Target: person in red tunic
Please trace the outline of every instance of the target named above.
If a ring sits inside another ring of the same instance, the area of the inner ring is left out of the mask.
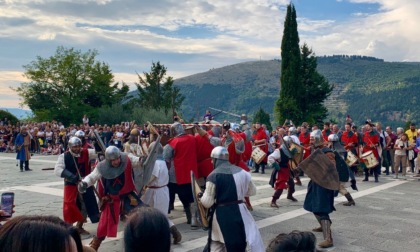
[[[330,128],[330,122],[325,122],[324,125],[322,132],[321,131],[324,141],[324,143],[328,142],[328,137],[331,133],[332,135],[332,132]]]
[[[258,146],[261,150],[267,154],[268,153],[268,144],[267,140],[268,138],[264,128],[261,127],[261,123],[257,122],[255,125],[256,130],[254,132],[252,136],[254,140],[253,139],[254,146]],[[267,163],[267,155],[266,155],[264,159],[259,164],[255,163],[255,169],[252,173],[258,173],[261,166],[261,174],[265,174],[265,167]]]
[[[380,171],[381,166],[379,165],[381,164],[380,159],[377,148],[378,148],[379,144],[379,136],[377,132],[373,131],[373,127],[374,125],[368,121],[366,121],[365,128],[365,132],[363,136],[363,148],[362,152],[365,153],[369,151],[372,151],[375,157],[379,162],[378,163],[373,169],[374,176],[375,178],[375,182],[379,182],[378,178]],[[368,181],[369,174],[369,170],[366,168],[364,168],[365,175],[365,179],[362,181]]]
[[[100,214],[93,189],[89,188],[85,194],[79,194],[77,188],[77,183],[83,178],[91,173],[90,163],[89,160],[97,157],[95,150],[91,149],[82,148],[82,141],[77,137],[72,137],[69,141],[69,150],[59,156],[54,169],[55,174],[60,177],[64,178],[64,189],[63,212],[63,218],[66,223],[72,224],[77,221],[76,228],[81,235],[90,234],[82,227],[86,219],[88,215],[92,223],[98,222]]]
[[[89,245],[97,251],[101,243],[106,237],[116,237],[120,216],[124,217],[132,210],[137,207],[144,205],[138,196],[135,185],[133,174],[133,168],[138,170],[141,165],[143,160],[130,154],[123,153],[115,146],[109,146],[105,151],[105,160],[99,162],[94,171],[84,178],[78,185],[78,189],[80,193],[85,193],[88,187],[92,186],[98,181],[98,189],[101,206],[102,211],[97,229],[97,233]]]
[[[340,142],[344,145],[344,147],[347,151],[351,151],[353,154],[357,155],[356,148],[358,143],[358,139],[357,134],[354,133],[351,129],[352,125],[350,123],[346,123],[345,126],[345,130],[341,136]],[[347,158],[347,153],[344,153],[344,160],[348,159]]]
[[[310,134],[308,131],[308,127],[307,123],[303,123],[301,127],[301,132],[299,135],[299,139],[300,143],[304,148],[305,151],[303,159],[306,159],[310,154],[311,145],[310,144]]]
[[[163,151],[163,157],[167,163],[173,162],[173,167],[169,168],[174,170],[176,183],[170,183],[170,194],[176,193],[181,201],[185,210],[188,224],[191,224],[191,229],[197,229],[199,226],[196,218],[197,216],[191,184],[191,172],[193,172],[198,180],[197,159],[197,146],[195,137],[190,134],[186,134],[182,124],[175,122],[170,129],[172,138],[168,142]],[[194,214],[194,217],[191,215]]]

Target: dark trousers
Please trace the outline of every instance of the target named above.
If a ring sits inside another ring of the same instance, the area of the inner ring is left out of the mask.
[[[29,170],[29,161],[20,161],[20,170],[23,170],[23,164],[25,164],[25,170]]]
[[[191,183],[179,185],[175,183],[168,183],[168,186],[170,198],[170,205],[174,205],[173,204],[175,200],[175,194],[178,194],[178,196],[183,205],[184,208],[188,208],[190,204],[194,202],[194,198],[193,197]]]

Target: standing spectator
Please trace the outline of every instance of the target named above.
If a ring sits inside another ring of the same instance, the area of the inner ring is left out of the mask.
[[[53,133],[50,127],[46,127],[45,134],[45,139],[46,143],[44,144],[48,145],[48,143],[52,144],[53,142]]]
[[[41,149],[41,147],[45,147],[46,143],[45,142],[45,132],[42,127],[40,128],[39,129],[37,133],[38,140],[40,147]]]
[[[111,140],[112,142],[113,132],[110,130],[112,129],[108,126],[107,126],[105,127],[104,128],[104,129],[102,133],[103,143],[104,141],[105,147],[111,146],[110,145]]]
[[[386,148],[391,141],[391,139],[386,131],[383,130],[382,127],[381,123],[377,122],[376,125],[376,130],[379,135],[380,139],[379,141],[381,148],[382,149],[380,154],[381,158],[382,161],[381,166],[388,167],[388,165],[390,162],[390,161],[387,156],[386,152]]]
[[[390,126],[386,126],[386,131],[390,139],[390,140],[385,149],[386,151],[386,155],[389,161],[387,166],[386,167],[386,175],[389,175],[389,167],[391,167],[392,173],[395,173],[394,168],[395,164],[394,159],[395,155],[395,151],[394,146],[396,141],[398,137],[392,132],[392,128]]]
[[[86,114],[85,114],[82,119],[83,125],[89,125],[89,119]]]
[[[416,141],[416,145],[414,151],[416,152],[417,156],[416,161],[417,161],[416,165],[417,171],[415,176],[419,176],[420,172],[419,173],[420,165],[420,158],[418,154],[420,150],[420,129],[418,129],[417,134]]]
[[[27,132],[27,128],[23,126],[22,128],[21,126],[21,131],[18,135],[15,142],[17,150],[17,157],[16,159],[20,160],[20,171],[23,172],[23,164],[25,164],[25,171],[33,171],[29,167],[30,154],[29,149],[31,141],[30,140],[30,136]]]
[[[414,174],[414,160],[417,156],[417,153],[413,152],[413,150],[412,150],[414,147],[416,142],[416,138],[417,132],[415,123],[411,123],[409,128],[405,133],[407,134],[408,140],[409,145],[412,145],[412,149],[410,151],[409,149],[408,161],[410,168],[411,166],[411,170]]]
[[[395,163],[394,170],[396,174],[395,175],[395,179],[398,179],[398,168],[401,161],[403,165],[402,174],[402,178],[406,180],[405,174],[406,176],[406,168],[403,166],[406,164],[407,160],[407,151],[409,148],[408,137],[406,133],[403,133],[400,139],[397,139],[395,145],[394,144],[395,154],[395,159],[394,157]]]

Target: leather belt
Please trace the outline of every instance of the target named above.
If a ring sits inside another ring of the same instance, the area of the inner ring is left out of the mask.
[[[221,207],[231,205],[237,204],[241,204],[245,202],[242,200],[237,200],[239,201],[234,201],[223,203],[217,203],[217,207]]]

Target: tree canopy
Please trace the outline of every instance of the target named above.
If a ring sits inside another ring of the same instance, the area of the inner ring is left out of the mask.
[[[173,112],[181,106],[185,98],[180,92],[180,90],[178,87],[174,87],[173,82],[173,78],[169,76],[165,78],[167,70],[165,66],[159,62],[155,63],[153,61],[150,72],[143,72],[143,77],[137,73],[140,82],[136,84],[139,94],[139,102],[142,108],[147,108],[154,109],[158,111],[163,109],[166,115],[167,115],[170,110]]]
[[[28,78],[29,82],[23,83],[16,90],[19,96],[23,97],[23,104],[26,104],[34,113],[36,120],[50,120],[55,119],[64,123],[77,122],[81,120],[83,114],[89,114],[91,118],[95,116],[97,109],[103,106],[110,106],[115,103],[120,101],[127,93],[129,89],[124,82],[119,89],[119,83],[114,83],[114,77],[109,67],[106,63],[97,61],[96,58],[99,53],[95,50],[90,50],[84,53],[78,50],[71,48],[58,47],[55,54],[49,58],[45,58],[38,56],[35,60],[28,64],[23,66],[25,70],[24,76]]]

